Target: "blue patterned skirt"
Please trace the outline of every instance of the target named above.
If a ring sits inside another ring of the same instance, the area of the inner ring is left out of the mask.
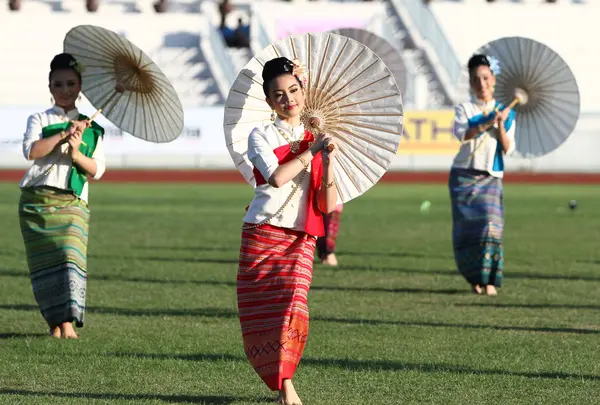
[[[504,226],[503,209],[503,188],[502,179],[494,177],[485,172],[468,169],[454,169],[450,171],[449,186],[452,205],[453,231],[452,235],[455,260],[459,271],[470,284],[501,286],[503,277],[503,230]]]

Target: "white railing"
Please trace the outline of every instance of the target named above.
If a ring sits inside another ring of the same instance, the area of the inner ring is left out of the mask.
[[[427,53],[433,68],[440,79],[446,91],[454,98],[462,71],[461,65],[458,57],[438,22],[427,6],[420,0],[390,0],[391,4],[398,15],[409,32],[410,36],[415,39],[416,46],[424,49]]]
[[[269,45],[272,41],[266,30],[263,22],[259,14],[255,12],[253,8],[250,11],[251,15],[250,34],[250,46],[253,54],[255,55],[259,53]]]
[[[211,10],[206,10],[207,6],[211,8],[212,4],[202,4],[202,12],[204,14],[199,15],[200,39],[200,46],[207,64],[224,99],[226,99],[230,89],[237,75],[234,63],[227,51],[227,46],[220,31],[212,22],[210,15]]]

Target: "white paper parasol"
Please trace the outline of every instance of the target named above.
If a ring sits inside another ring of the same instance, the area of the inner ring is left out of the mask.
[[[385,64],[391,71],[402,94],[406,92],[407,71],[405,64],[399,51],[387,41],[383,38],[367,30],[356,28],[342,28],[331,31],[333,33],[348,37],[361,43],[374,52]]]
[[[574,129],[580,114],[580,97],[577,82],[570,68],[558,54],[542,43],[524,37],[505,37],[486,44],[476,52],[497,58],[499,62],[501,73],[496,77],[495,97],[501,102],[515,108],[516,114],[516,153],[523,157],[538,157],[548,154],[560,146],[568,137]]]
[[[365,192],[383,176],[396,156],[402,132],[403,122],[403,111],[401,95],[392,73],[372,51],[358,42],[340,35],[329,33],[321,33],[288,37],[272,44],[253,58],[239,74],[228,95],[224,117],[224,129],[227,146],[235,164],[249,184],[254,185],[253,168],[247,157],[248,138],[253,128],[270,124],[271,111],[266,103],[262,85],[262,72],[264,64],[273,58],[284,56],[291,60],[298,59],[307,66],[308,73],[305,106],[301,117],[308,130],[312,118],[317,117],[321,124],[319,130],[333,135],[339,146],[335,168],[337,186],[342,202],[347,202]]]
[[[107,119],[124,131],[144,140],[156,143],[170,142],[179,136],[183,129],[183,108],[177,93],[168,79],[154,62],[141,50],[125,38],[109,30],[94,25],[80,25],[70,30],[64,40],[64,52],[72,54],[82,68],[82,92],[94,107],[100,110]]]

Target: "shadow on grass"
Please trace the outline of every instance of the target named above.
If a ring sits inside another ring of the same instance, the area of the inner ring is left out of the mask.
[[[159,251],[161,250],[172,251],[207,252],[228,252],[239,256],[239,246],[235,247],[213,246],[214,247],[198,246],[155,246],[135,245],[130,247],[137,250],[142,250]]]
[[[436,289],[414,288],[395,288],[373,287],[352,287],[330,286],[320,286],[316,285],[310,287],[311,291],[330,291],[353,292],[369,292],[392,293],[438,294],[447,295],[455,295],[459,294],[472,295],[469,289]],[[140,282],[162,284],[186,284],[207,285],[236,287],[236,281],[195,280],[180,280],[158,279],[131,276],[113,275],[105,275],[97,274],[92,276],[94,280],[111,281]],[[0,270],[0,276],[23,277],[29,277],[28,273],[12,270]]]
[[[95,393],[80,393],[32,391],[26,390],[0,389],[0,396],[6,395],[25,396],[49,396],[63,398],[81,398],[92,399],[115,400],[158,400],[170,403],[194,403],[210,405],[223,405],[230,404],[240,401],[265,402],[265,398],[247,398],[228,396],[212,396],[174,395],[142,394]]]
[[[237,312],[227,309],[218,308],[178,309],[165,309],[161,308],[143,309],[120,308],[108,307],[88,307],[85,312],[92,314],[101,314],[127,316],[171,316],[175,317],[182,316],[194,316],[214,318],[237,318]],[[20,304],[21,305],[0,305],[0,309],[24,311],[40,311],[36,305]]]
[[[452,323],[417,321],[384,320],[353,318],[338,318],[318,316],[311,316],[311,321],[345,324],[377,326],[382,325],[414,327],[448,328],[459,329],[490,330],[528,332],[586,334],[600,334],[600,330],[593,329],[571,328],[535,327],[521,326]],[[171,316],[175,317],[182,316],[195,316],[222,319],[232,319],[238,317],[238,313],[233,310],[222,308],[170,309],[157,308],[149,309],[138,309],[103,307],[88,307],[87,312],[93,314],[102,314],[124,316]],[[37,306],[33,305],[22,304],[20,305],[0,305],[0,309],[28,311],[38,311]]]
[[[529,304],[509,303],[505,304],[489,303],[491,304],[483,303],[457,303],[453,306],[462,307],[471,307],[494,308],[503,308],[532,309],[561,309],[584,310],[582,309],[591,310],[600,310],[600,305],[574,304]]]
[[[453,255],[427,254],[407,252],[374,252],[352,251],[336,250],[336,255],[343,256],[375,257],[381,257],[404,258],[415,258],[420,259],[427,258],[444,259],[453,260]]]
[[[44,338],[49,337],[49,334],[35,333],[0,333],[0,340],[10,339],[31,338]]]
[[[331,267],[315,264],[316,271],[329,270],[329,271],[360,272],[385,272],[403,274],[429,276],[461,277],[460,273],[455,270],[434,270],[410,269],[398,267],[381,266],[349,266],[342,264],[337,267]],[[96,280],[137,282],[175,284],[184,284],[188,283],[205,284],[210,284],[235,285],[235,282],[223,282],[196,280],[169,280],[155,279],[131,276],[109,275],[94,274],[92,278]],[[511,279],[537,280],[560,281],[588,281],[593,282],[600,281],[600,276],[576,275],[546,274],[525,273],[517,272],[507,272],[505,278]],[[182,258],[130,257],[132,259],[143,261],[156,261],[173,262],[219,264],[238,264],[237,259],[222,259],[200,258],[196,259]],[[0,269],[0,277],[25,277],[29,278],[29,274],[26,270]],[[463,290],[452,290],[452,293],[462,293],[470,289],[466,288]],[[106,256],[106,258],[117,258],[113,256]],[[430,290],[435,292],[444,290]],[[92,255],[92,257],[101,257],[97,256]]]
[[[344,265],[343,263],[334,268],[319,265],[319,269],[329,269],[333,271],[357,271],[364,272],[369,271],[378,272],[386,272],[404,274],[430,276],[462,277],[457,270],[440,270],[434,269],[430,270],[420,269],[409,269],[397,267],[365,265],[356,266]],[[545,274],[528,273],[520,272],[511,272],[509,271],[505,273],[505,278],[510,279],[539,280],[543,280],[586,281],[600,281],[600,277],[596,276],[580,275]]]
[[[443,363],[408,363],[390,360],[361,360],[328,358],[318,359],[302,357],[301,364],[322,367],[333,367],[353,371],[414,371],[428,373],[447,373],[477,375],[491,375],[514,376],[537,379],[570,379],[599,381],[600,376],[594,375],[576,374],[557,371],[532,372],[495,369],[482,369]],[[199,361],[218,361],[247,362],[246,358],[242,356],[236,356],[228,354],[183,354],[173,355],[169,354],[135,353],[108,353],[109,356],[142,359],[176,360]]]
[[[150,257],[144,256],[110,255],[91,254],[87,257],[97,259],[122,260],[122,259],[140,261],[153,261],[158,262],[181,263],[189,263],[222,264],[234,264],[237,266],[239,262],[237,256],[233,259],[207,258],[192,258],[170,257],[158,257],[154,256]]]

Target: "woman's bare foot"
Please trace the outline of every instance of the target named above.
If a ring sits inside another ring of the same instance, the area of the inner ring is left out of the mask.
[[[328,254],[326,258],[322,260],[322,264],[328,265],[331,266],[337,266],[338,264],[337,258],[336,257],[334,253]]]
[[[291,380],[286,378],[283,382],[283,388],[280,392],[282,395],[282,404],[287,405],[303,405],[297,393],[296,392]]]
[[[474,293],[479,295],[483,293],[483,290],[479,284],[474,284],[472,287]]]
[[[485,291],[486,295],[492,296],[496,296],[497,295],[497,291],[495,287],[496,286],[490,285],[486,285],[485,287]]]
[[[61,330],[59,326],[55,326],[57,327],[50,328],[49,331],[50,336],[54,338],[61,338]]]
[[[60,325],[61,334],[62,338],[71,339],[76,339],[79,337],[78,336],[75,331],[71,322],[65,322]]]

